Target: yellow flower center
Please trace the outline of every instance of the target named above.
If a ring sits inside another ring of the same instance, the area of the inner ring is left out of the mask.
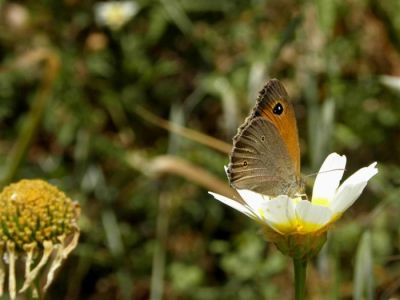
[[[8,241],[13,241],[16,246],[16,250],[25,250],[24,248],[33,243],[37,243],[40,248],[44,241],[50,241],[54,244],[60,243],[58,237],[64,235],[66,236],[77,228],[76,224],[79,213],[79,207],[74,203],[62,192],[55,187],[41,180],[22,180],[4,188],[0,195],[0,243],[4,244]]]

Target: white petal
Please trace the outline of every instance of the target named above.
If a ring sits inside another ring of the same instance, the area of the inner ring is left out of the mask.
[[[264,202],[262,210],[262,217],[267,224],[274,230],[282,234],[293,232],[296,228],[296,217],[293,202],[288,196],[282,195]]]
[[[254,218],[256,217],[247,207],[236,201],[221,195],[216,193],[211,192],[207,192],[210,194],[216,199],[223,203],[248,216],[249,217]]]
[[[121,2],[121,6],[123,7],[123,11],[124,11],[127,18],[130,18],[135,15],[138,9],[138,5],[134,2],[128,1],[124,1],[126,2]]]
[[[356,172],[345,181],[340,187],[333,201],[332,205],[332,209],[335,214],[339,214],[343,212],[351,206],[361,194],[367,183],[372,177],[378,173],[378,169],[376,167],[377,162],[373,162],[370,166],[362,168]]]
[[[269,197],[249,190],[242,189],[238,189],[237,191],[249,207],[254,211],[258,211],[261,206],[266,202],[269,201]]]
[[[312,202],[317,202],[322,199],[324,201],[332,201],[344,172],[346,163],[346,159],[345,155],[341,156],[336,153],[331,153],[325,160],[320,169],[316,178],[313,189]]]
[[[329,222],[332,216],[332,211],[328,208],[324,206],[314,205],[310,202],[306,200],[302,200],[297,204],[296,209],[296,215],[300,226],[299,231],[302,231],[304,233],[312,232],[316,231],[325,225]]]

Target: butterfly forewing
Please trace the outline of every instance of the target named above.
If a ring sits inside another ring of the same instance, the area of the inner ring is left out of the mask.
[[[268,81],[264,87],[260,92],[256,105],[253,110],[254,115],[258,114],[272,122],[278,130],[280,136],[287,148],[291,161],[294,165],[298,176],[300,176],[300,153],[296,120],[294,110],[292,105],[289,101],[288,95],[284,87],[279,80],[273,79]],[[275,110],[278,105],[281,105],[282,110],[281,114],[276,113]]]
[[[301,192],[302,186],[300,178],[300,156],[296,122],[293,107],[287,100],[288,96],[282,84],[277,80],[273,79],[268,82],[260,93],[257,102],[250,115],[239,129],[233,141],[233,147],[228,168],[228,175],[231,185],[237,189],[247,189],[271,196],[283,194],[292,196]]]

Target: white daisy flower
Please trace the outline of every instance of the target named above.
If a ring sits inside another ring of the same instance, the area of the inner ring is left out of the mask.
[[[95,15],[96,21],[99,25],[103,25],[108,27],[114,30],[119,30],[124,25],[138,12],[139,8],[136,2],[128,1],[108,1],[106,2],[100,2],[95,5]]]
[[[237,190],[244,202],[242,203],[218,194],[210,192],[216,199],[233,208],[264,225],[279,235],[297,235],[320,234],[327,230],[329,225],[333,223],[355,202],[362,192],[370,179],[377,174],[376,162],[357,171],[339,186],[339,184],[344,172],[347,158],[336,153],[332,153],[325,160],[321,167],[314,184],[311,201],[301,199],[300,197],[296,198],[291,198],[286,195],[281,195],[274,198],[248,190]]]

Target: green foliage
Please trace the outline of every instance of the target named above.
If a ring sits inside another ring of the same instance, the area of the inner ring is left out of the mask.
[[[352,298],[356,270],[362,266],[363,244],[358,246],[362,232],[368,229],[371,259],[369,271],[374,273],[375,300],[400,297],[398,284],[400,240],[399,220],[400,146],[400,94],[382,83],[381,75],[399,76],[400,56],[400,18],[398,1],[267,1],[240,1],[138,0],[139,12],[119,30],[112,30],[95,22],[95,1],[67,1],[0,2],[0,127],[1,131],[0,158],[3,182],[23,178],[44,178],[57,185],[82,206],[80,243],[63,268],[49,292],[48,299],[157,299],[157,293],[166,299],[288,299],[293,291],[291,265],[274,247],[264,241],[254,225],[244,217],[215,202],[204,187],[186,173],[155,169],[155,159],[170,155],[196,166],[226,182],[223,167],[229,158],[226,154],[156,126],[138,111],[144,108],[163,118],[230,143],[232,137],[248,112],[265,80],[274,77],[281,79],[289,91],[296,110],[302,149],[302,173],[315,173],[322,159],[332,151],[347,155],[349,164],[345,176],[374,161],[378,161],[379,173],[358,201],[333,229],[325,254],[309,266],[308,289],[310,299],[324,299],[327,294],[342,299]],[[31,133],[22,130],[29,120],[29,115],[40,97],[48,97],[39,122]],[[13,162],[18,168],[11,173],[9,166],[18,140],[31,141],[21,159]],[[51,69],[51,58],[59,61],[59,67]]]

